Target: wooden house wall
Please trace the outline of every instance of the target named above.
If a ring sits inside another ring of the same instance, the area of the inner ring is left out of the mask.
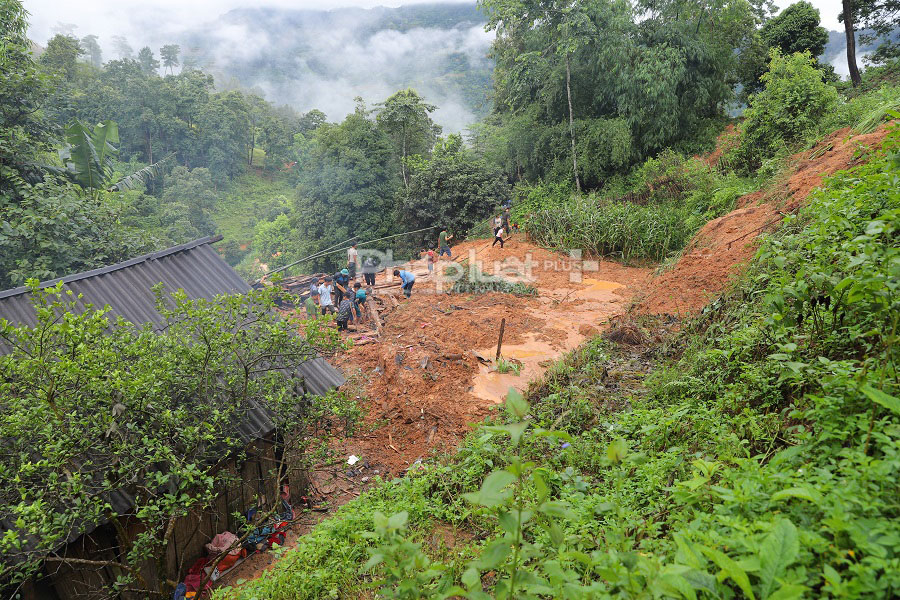
[[[264,498],[269,505],[279,497],[272,497],[275,490],[274,472],[275,462],[274,444],[270,438],[249,445],[243,461],[227,461],[221,468],[240,475],[240,479],[227,487],[206,510],[196,510],[176,521],[166,552],[166,579],[180,581],[197,558],[206,555],[205,545],[218,533],[228,530],[236,532],[241,525],[233,513],[245,514],[250,508],[259,505],[259,499]],[[64,565],[48,563],[47,570],[59,600],[92,600],[91,589],[107,588],[117,575],[112,568],[72,568]],[[121,544],[111,524],[106,524],[88,536],[82,536],[61,550],[60,555],[97,561],[115,561],[117,549],[128,547],[130,539]],[[140,572],[149,582],[160,579],[156,562],[148,562]],[[126,536],[132,539],[140,533],[142,525],[133,519],[125,525]],[[121,595],[122,600],[137,600],[139,596],[130,593]]]
[[[120,570],[112,567],[87,566],[83,565],[73,567],[61,562],[47,562],[45,567],[52,580],[57,594],[60,600],[93,600],[108,597],[101,591],[118,577]],[[117,545],[115,533],[112,526],[107,524],[96,529],[89,534],[83,535],[59,551],[58,555],[65,558],[95,561],[116,561],[115,549]]]

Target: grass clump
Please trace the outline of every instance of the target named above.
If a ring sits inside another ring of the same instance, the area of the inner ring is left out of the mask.
[[[520,376],[521,364],[513,360],[508,360],[501,356],[497,361],[496,368],[497,373],[504,374],[511,373],[516,376]]]

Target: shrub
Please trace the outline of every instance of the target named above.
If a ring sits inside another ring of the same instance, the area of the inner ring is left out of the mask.
[[[783,57],[778,50],[772,50],[769,71],[762,76],[765,87],[763,91],[751,97],[741,135],[741,141],[736,151],[736,157],[747,171],[757,170],[764,159],[776,153],[779,148],[789,147],[798,143],[808,134],[816,130],[820,122],[837,104],[837,90],[823,81],[822,72],[815,67],[815,60],[807,53],[798,53]]]
[[[522,282],[511,282],[501,277],[488,275],[476,270],[469,270],[465,277],[455,282],[451,289],[451,293],[460,294],[479,294],[492,292],[507,293],[517,296],[537,296],[538,292],[535,287]]]

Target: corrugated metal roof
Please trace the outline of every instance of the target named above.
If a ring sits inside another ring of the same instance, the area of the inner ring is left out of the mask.
[[[154,286],[162,282],[168,293],[181,289],[192,299],[204,298],[211,299],[218,295],[247,292],[252,288],[212,249],[211,244],[221,240],[223,236],[211,236],[161,251],[144,255],[121,263],[86,272],[71,275],[42,283],[42,289],[63,281],[63,288],[82,296],[77,305],[81,310],[86,303],[98,307],[109,305],[111,322],[117,315],[134,324],[152,323],[160,327],[165,321],[155,308]],[[308,391],[320,395],[345,383],[343,375],[320,356],[301,364],[295,375],[302,378]],[[36,325],[36,315],[28,288],[21,287],[0,292],[0,316],[15,324]],[[249,442],[273,432],[275,425],[266,407],[252,404],[238,429],[243,441]],[[110,493],[109,500],[115,511],[121,514],[131,509],[134,499],[122,490]],[[8,354],[12,349],[0,341],[0,355]],[[14,525],[0,518],[0,532]]]
[[[220,294],[248,292],[251,288],[218,254],[210,245],[221,240],[222,235],[204,238],[157,252],[148,254],[114,265],[41,283],[42,288],[52,286],[62,280],[65,288],[83,296],[78,302],[79,308],[88,303],[99,307],[109,304],[112,321],[117,315],[134,324],[152,323],[158,326],[164,322],[156,309],[152,287],[161,282],[169,292],[181,289],[192,299],[203,298],[211,299]],[[16,324],[36,325],[36,317],[30,294],[25,286],[0,292],[0,316]],[[296,373],[303,378],[308,390],[316,394],[321,394],[346,382],[343,375],[320,357],[302,364]],[[0,354],[9,353],[12,349],[0,342]]]

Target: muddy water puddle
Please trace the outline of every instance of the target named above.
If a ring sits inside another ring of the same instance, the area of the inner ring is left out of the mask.
[[[609,317],[622,311],[621,297],[616,292],[626,287],[616,282],[587,278],[583,280],[584,287],[568,293],[570,299],[579,301],[574,305],[563,302],[555,305],[551,302],[533,311],[536,317],[544,320],[545,325],[540,332],[528,332],[525,343],[502,345],[501,356],[521,365],[519,375],[509,372],[502,374],[496,371],[495,365],[481,365],[474,378],[471,393],[478,398],[494,403],[502,402],[510,387],[523,391],[529,382],[541,376],[548,366],[563,354],[575,348],[607,321]],[[478,349],[479,354],[493,358],[497,347]],[[554,336],[548,336],[549,330],[553,330]]]

